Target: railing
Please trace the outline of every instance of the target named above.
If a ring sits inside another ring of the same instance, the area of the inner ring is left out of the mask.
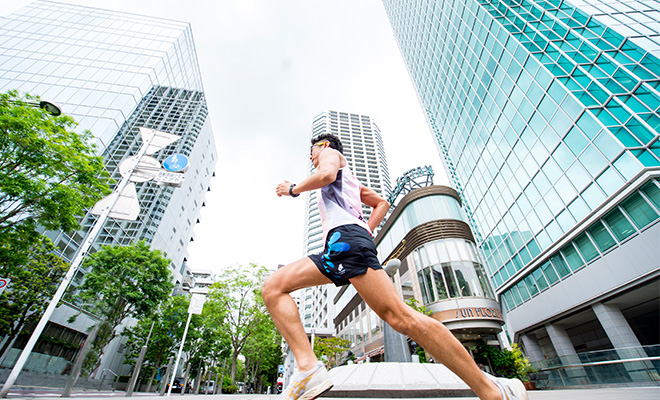
[[[560,357],[531,363],[538,372],[529,376],[536,384],[538,388],[551,388],[590,385],[629,385],[633,384],[654,385],[660,385],[660,345],[651,346],[634,347],[610,350],[579,353],[574,356]]]
[[[117,378],[120,376],[112,371],[113,370],[107,369],[103,369],[99,386],[99,391],[101,391],[103,386],[104,380],[106,375],[105,373],[106,371],[111,373],[111,374],[115,376],[115,380],[114,380],[112,385],[112,389],[113,393],[115,391],[116,379]]]

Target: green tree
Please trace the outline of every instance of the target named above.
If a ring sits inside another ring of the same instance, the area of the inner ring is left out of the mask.
[[[226,320],[228,315],[228,311],[225,306],[217,297],[207,296],[200,318],[199,327],[189,332],[190,338],[190,342],[184,348],[190,353],[191,375],[196,375],[200,366],[210,375],[204,380],[211,380],[215,379],[214,372],[207,366],[214,365],[219,369],[220,360],[224,360],[229,358],[231,353],[231,347],[229,334],[226,330]]]
[[[219,303],[217,299],[211,298],[207,298],[198,323],[193,327],[192,321],[184,349],[189,354],[190,372],[190,376],[200,376],[201,381],[214,380],[216,371],[220,361],[228,358],[231,352],[230,339],[226,330],[225,320],[227,312],[223,304]],[[215,365],[215,369],[211,367]]]
[[[405,301],[405,303],[415,310],[425,315],[430,315],[431,311],[427,309],[426,305],[420,305],[419,301],[416,298],[412,297]],[[426,363],[427,361],[425,349],[418,345],[415,354],[419,356],[420,363]]]
[[[76,299],[88,310],[104,318],[91,351],[85,362],[85,371],[89,372],[96,368],[105,347],[118,333],[116,329],[124,319],[130,317],[138,319],[154,312],[159,304],[168,297],[173,288],[172,277],[169,268],[170,261],[158,250],[153,250],[143,241],[126,246],[104,246],[98,251],[88,256],[83,263],[83,269],[90,271],[86,275]]]
[[[350,349],[350,341],[337,337],[322,338],[316,337],[314,341],[314,351],[317,357],[318,358],[325,361],[330,368],[336,365],[339,360],[340,355]]]
[[[128,328],[122,333],[127,339],[125,345],[127,352],[124,360],[125,364],[134,365],[142,347],[149,336],[149,340],[141,373],[143,381],[148,375],[148,382],[152,382],[159,368],[166,364],[170,356],[176,356],[183,334],[188,314],[189,298],[185,296],[171,296],[164,301],[156,312],[141,319],[134,327]],[[191,328],[199,324],[199,316],[193,315],[191,322]]]
[[[529,380],[528,374],[536,371],[531,365],[528,359],[522,353],[520,347],[516,344],[512,342],[512,350],[504,349],[499,349],[493,346],[489,346],[481,339],[472,350],[475,362],[486,365],[488,365],[492,368],[495,375],[511,378],[517,378],[523,381]]]
[[[55,248],[49,239],[33,230],[30,225],[17,225],[0,231],[0,277],[11,279],[10,287],[0,295],[0,335],[8,337],[0,351],[1,356],[26,325],[39,319],[56,290],[60,281],[69,267],[60,257],[55,254]]]
[[[430,315],[431,311],[427,309],[428,308],[424,305],[420,305],[419,301],[416,298],[412,297],[405,301],[406,304],[415,310],[425,315]]]
[[[265,308],[261,295],[261,288],[263,280],[267,272],[265,268],[251,263],[248,267],[234,266],[229,268],[219,275],[219,281],[211,286],[208,297],[212,302],[216,302],[226,311],[226,315],[218,319],[218,323],[224,325],[224,330],[228,335],[231,347],[231,364],[230,375],[232,384],[235,384],[237,358],[243,350],[249,338],[257,331],[258,321],[262,321],[265,314]]]
[[[256,322],[256,330],[247,340],[243,353],[246,359],[246,383],[251,383],[257,394],[263,392],[264,386],[270,385],[274,385],[277,377],[277,369],[282,360],[281,347],[282,339],[269,314],[263,313]],[[260,301],[261,297],[256,300]]]
[[[95,156],[95,147],[91,142],[93,136],[88,130],[77,134],[73,129],[78,125],[71,117],[64,115],[54,116],[43,110],[30,104],[38,103],[40,98],[26,94],[22,96],[15,90],[0,95],[0,230],[22,223],[36,223],[48,229],[61,229],[67,231],[77,228],[79,224],[77,219],[98,200],[110,192],[107,182],[108,176],[101,157]]]

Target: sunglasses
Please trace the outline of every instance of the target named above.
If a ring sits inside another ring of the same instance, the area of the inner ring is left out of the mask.
[[[310,154],[313,151],[314,147],[319,147],[324,145],[330,142],[326,141],[325,141],[323,142],[317,143],[311,146],[310,149]]]

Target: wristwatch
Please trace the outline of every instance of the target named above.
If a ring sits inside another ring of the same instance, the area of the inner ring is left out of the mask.
[[[295,184],[291,184],[290,188],[289,189],[289,195],[292,197],[297,197],[301,194],[294,194],[292,190],[293,190],[293,188],[297,185]]]

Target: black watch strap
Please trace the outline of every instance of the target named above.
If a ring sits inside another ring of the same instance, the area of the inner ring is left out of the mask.
[[[292,190],[293,190],[293,188],[297,185],[295,184],[291,184],[290,188],[289,189],[289,195],[292,197],[297,197],[301,194],[294,194]]]

